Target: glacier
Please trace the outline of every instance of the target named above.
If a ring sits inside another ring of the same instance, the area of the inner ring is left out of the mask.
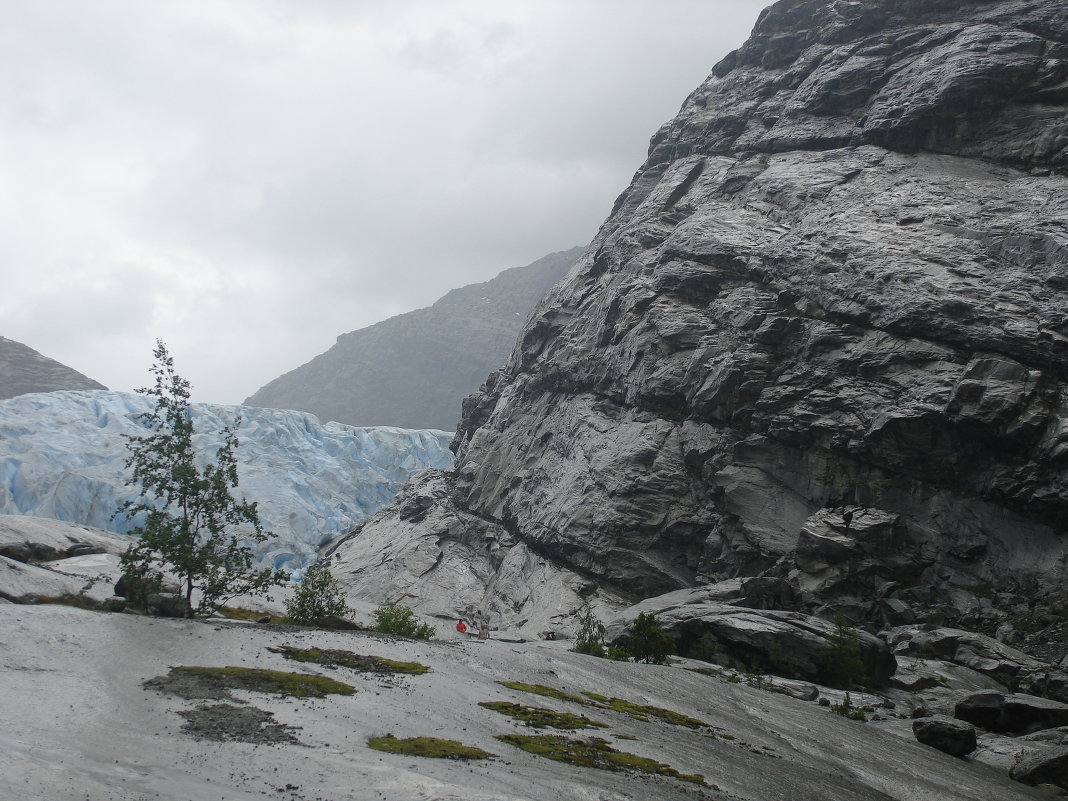
[[[454,458],[448,446],[453,434],[435,430],[409,430],[391,427],[358,427],[322,421],[308,412],[196,403],[190,405],[195,428],[194,446],[210,458],[222,444],[221,430],[239,418],[237,458],[240,484],[235,494],[256,502],[264,528],[276,536],[256,548],[260,560],[294,572],[311,561],[320,547],[359,523],[391,499],[411,475],[428,468],[451,468]],[[113,516],[123,502],[137,498],[137,489],[126,484],[126,436],[146,433],[140,416],[153,409],[153,399],[137,394],[108,391],[59,391],[27,394],[0,401],[0,514],[43,517],[87,525],[125,534],[137,521]]]

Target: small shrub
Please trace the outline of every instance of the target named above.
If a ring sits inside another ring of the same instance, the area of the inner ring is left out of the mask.
[[[419,622],[410,608],[398,605],[390,605],[376,609],[374,613],[375,623],[372,629],[377,632],[415,639],[426,640],[430,639],[435,633],[434,628],[428,624]]]
[[[330,618],[344,618],[353,612],[348,605],[343,591],[326,566],[315,566],[307,569],[292,597],[285,602],[286,614],[284,622],[299,625],[315,626]]]
[[[606,628],[596,617],[588,606],[580,619],[580,624],[573,652],[599,657],[606,656],[604,641]]]
[[[632,623],[627,649],[632,657],[637,661],[653,664],[666,664],[668,656],[674,652],[674,642],[672,638],[664,633],[656,619],[651,613],[641,613]]]
[[[604,655],[607,659],[615,661],[626,662],[630,661],[631,655],[627,649],[622,647],[612,646],[607,648]]]
[[[847,691],[842,702],[831,706],[831,711],[845,718],[866,722],[867,719],[863,709],[853,705],[848,691]]]
[[[820,683],[833,687],[846,689],[855,684],[865,685],[866,673],[862,657],[858,633],[844,624],[844,619],[838,618],[835,632],[828,639],[828,645],[819,652],[817,659]]]

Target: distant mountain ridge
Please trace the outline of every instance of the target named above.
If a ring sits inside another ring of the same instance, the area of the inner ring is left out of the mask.
[[[0,399],[6,399],[29,393],[65,390],[103,390],[107,387],[19,342],[0,336]]]
[[[322,419],[353,425],[454,430],[459,420],[463,398],[476,390],[489,373],[505,364],[531,309],[583,253],[580,247],[548,255],[528,265],[505,270],[491,280],[454,289],[433,304],[339,336],[335,345],[309,362],[271,381],[244,401],[244,405],[309,411]]]

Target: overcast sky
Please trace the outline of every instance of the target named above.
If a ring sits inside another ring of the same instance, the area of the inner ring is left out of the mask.
[[[15,339],[119,391],[147,384],[154,340],[164,338],[198,400],[237,404],[262,385],[332,346],[337,335],[431,303],[447,291],[589,240],[644,158],[649,138],[728,51],[743,43],[766,0],[577,0],[377,2],[338,0],[0,0],[0,335]]]

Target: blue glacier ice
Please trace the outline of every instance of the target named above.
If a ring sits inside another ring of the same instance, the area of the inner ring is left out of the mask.
[[[238,462],[240,481],[237,494],[257,503],[262,523],[276,537],[257,548],[260,559],[294,570],[311,561],[318,547],[360,522],[391,499],[412,474],[427,468],[450,468],[454,458],[448,447],[452,434],[433,430],[407,430],[389,427],[354,427],[320,420],[309,413],[248,407],[192,404],[197,451],[212,457],[221,443],[220,431],[240,415]],[[0,513],[60,519],[126,534],[134,522],[111,516],[123,502],[137,495],[126,483],[126,435],[146,433],[138,416],[152,409],[152,400],[137,394],[103,391],[64,391],[23,395],[0,401]]]

